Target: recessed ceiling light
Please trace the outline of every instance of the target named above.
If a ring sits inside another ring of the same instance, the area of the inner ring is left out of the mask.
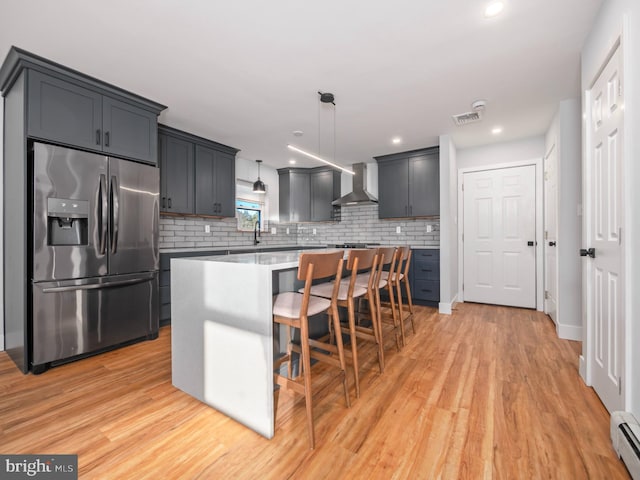
[[[289,162],[289,164],[296,164],[296,160],[294,159],[290,159]]]
[[[503,132],[503,128],[500,126],[495,126],[491,131],[492,134],[497,135]]]
[[[493,1],[486,6],[484,13],[485,17],[488,18],[494,17],[498,15],[503,11],[504,7],[504,3],[505,2],[497,0],[499,1]]]
[[[292,132],[294,136],[299,137],[303,136],[304,132],[300,130],[296,130]]]
[[[392,143],[395,144],[400,144],[402,141],[403,140],[399,137],[396,137],[392,138]]]

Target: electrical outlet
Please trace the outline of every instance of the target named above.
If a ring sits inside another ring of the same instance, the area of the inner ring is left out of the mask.
[[[431,224],[427,224],[426,229],[427,233],[431,233],[433,230],[433,228]]]
[[[210,233],[210,225],[205,225],[204,228],[204,232],[206,233]]]
[[[290,230],[288,226],[286,229],[286,234],[288,235],[290,232]]]
[[[313,235],[316,235],[316,228],[313,228]]]
[[[399,234],[401,233],[401,226],[396,226],[396,233]]]
[[[276,227],[272,227],[271,230],[271,234],[275,235],[277,232],[277,231]]]

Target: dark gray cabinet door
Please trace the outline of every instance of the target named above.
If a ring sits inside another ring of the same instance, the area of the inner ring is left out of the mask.
[[[440,294],[439,249],[416,249],[412,251],[412,257],[410,271],[410,280],[412,296],[413,300],[417,302],[438,302],[440,298]]]
[[[157,161],[157,118],[156,114],[127,103],[104,96],[102,106],[103,118],[102,123],[103,131],[103,151],[112,155],[132,158],[148,162],[155,165]]]
[[[216,151],[212,149],[204,147],[200,145],[196,145],[195,150],[195,190],[196,194],[195,213],[199,215],[213,215],[217,214],[215,172]]]
[[[399,218],[409,216],[408,199],[408,189],[409,175],[408,162],[406,158],[401,158],[396,160],[391,160],[383,162],[379,162],[378,167],[379,191],[379,218]]]
[[[235,156],[227,153],[217,151],[216,156],[215,169],[214,173],[215,177],[215,188],[216,196],[215,203],[217,203],[217,215],[228,217],[235,217]]]
[[[290,176],[290,221],[294,222],[303,221],[309,221],[311,216],[310,213],[311,204],[310,199],[310,175],[307,173],[292,172]]]
[[[195,174],[196,178],[195,185],[196,198],[195,213],[201,215],[224,216],[231,217],[235,216],[235,159],[233,155],[199,145],[195,145]]]
[[[194,213],[194,151],[192,143],[170,136],[160,135],[161,161],[161,211],[175,213]]]
[[[69,82],[64,81],[30,69],[29,73],[28,106],[28,136],[49,140],[68,145],[94,150],[102,150],[102,95]]]
[[[408,191],[409,197],[409,216],[432,216],[439,215],[439,153],[428,154],[410,157],[408,161],[409,177]]]
[[[332,170],[313,172],[310,175],[310,217],[311,221],[328,221],[333,219],[333,208],[331,202],[339,197],[339,184],[340,176]]]

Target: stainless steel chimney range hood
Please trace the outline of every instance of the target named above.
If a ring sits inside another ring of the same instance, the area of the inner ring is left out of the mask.
[[[366,190],[366,185],[367,181],[366,176],[366,172],[367,168],[366,163],[358,163],[351,165],[354,172],[352,192],[332,202],[332,205],[339,206],[353,205],[370,204],[374,204],[378,202],[377,198],[375,197]]]

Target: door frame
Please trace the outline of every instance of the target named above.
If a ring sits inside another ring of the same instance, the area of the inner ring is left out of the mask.
[[[463,246],[464,224],[464,193],[462,187],[464,174],[468,173],[533,165],[535,169],[535,201],[536,245],[535,249],[536,259],[535,269],[536,273],[536,310],[543,311],[544,307],[544,260],[543,249],[544,243],[543,226],[543,157],[512,162],[462,168],[458,169],[458,184],[457,188],[458,194],[458,263],[458,298],[460,302],[464,302],[463,280],[464,276],[464,250]]]
[[[626,267],[631,258],[627,246],[633,248],[631,231],[633,223],[633,211],[626,206],[631,205],[631,193],[634,187],[632,175],[624,174],[632,169],[633,159],[630,152],[634,152],[632,143],[633,133],[630,129],[630,124],[625,115],[623,122],[623,150],[622,167],[623,177],[622,186],[623,190],[622,201],[623,213],[621,243],[621,267],[623,286],[623,311],[624,319],[622,324],[624,341],[620,344],[624,351],[621,356],[621,392],[622,410],[626,410],[631,403],[632,390],[634,386],[631,378],[632,352],[635,339],[631,327],[633,292],[629,291],[632,284],[632,269]],[[625,14],[622,24],[622,28],[606,53],[598,69],[591,80],[587,89],[582,91],[583,118],[582,199],[583,210],[582,233],[582,249],[590,241],[589,232],[591,217],[590,205],[586,196],[591,180],[591,164],[592,156],[589,148],[592,139],[590,126],[593,115],[591,105],[593,87],[603,71],[615,53],[619,48],[622,65],[622,83],[625,93],[625,104],[628,100],[629,80],[627,66],[631,64],[630,57],[630,49],[624,47],[629,35],[628,18]],[[582,351],[579,357],[579,373],[586,385],[592,386],[593,382],[594,344],[594,320],[587,307],[589,299],[593,293],[589,280],[593,266],[589,261],[582,267],[582,294],[583,330]]]

